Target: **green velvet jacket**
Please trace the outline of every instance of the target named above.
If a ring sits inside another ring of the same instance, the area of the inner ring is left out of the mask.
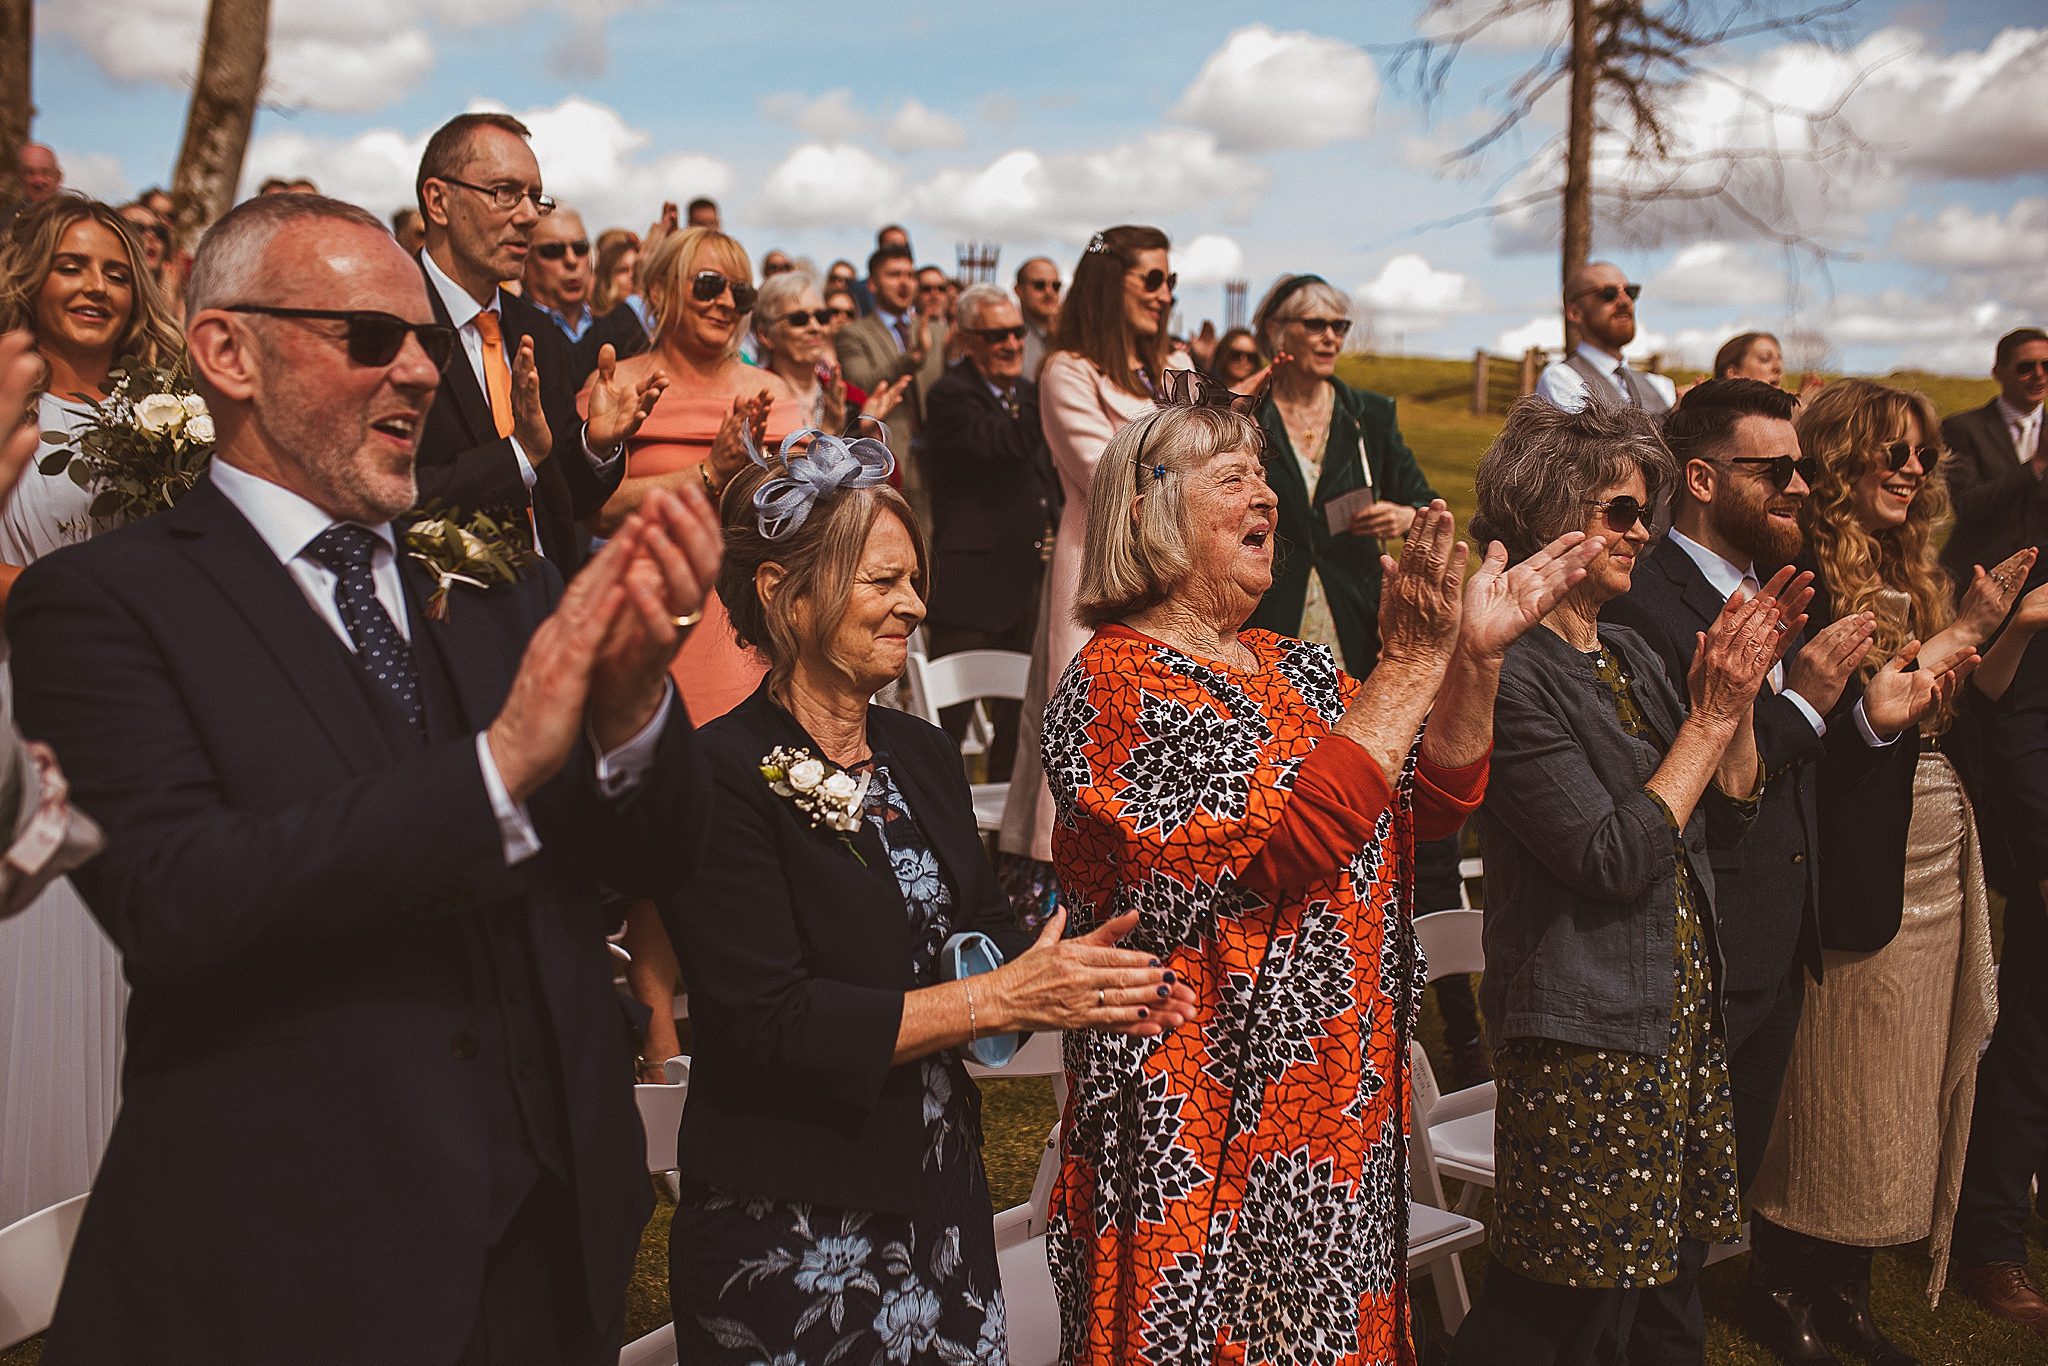
[[[1281,416],[1269,396],[1257,414],[1267,439],[1267,476],[1278,497],[1278,512],[1273,585],[1245,625],[1288,635],[1299,634],[1311,568],[1319,574],[1339,639],[1342,669],[1361,678],[1375,665],[1379,646],[1377,622],[1381,582],[1379,558],[1383,545],[1375,538],[1327,531],[1326,502],[1364,484],[1367,467],[1378,499],[1423,508],[1436,496],[1398,430],[1393,399],[1332,380],[1336,395],[1316,489],[1308,489]]]

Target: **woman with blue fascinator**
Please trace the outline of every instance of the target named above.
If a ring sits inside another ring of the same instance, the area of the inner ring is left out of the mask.
[[[1004,1061],[1022,1031],[1089,1029],[1154,1036],[1190,1017],[1193,997],[1150,955],[1115,947],[1136,916],[1108,920],[1091,934],[1062,942],[1063,917],[1034,937],[1014,927],[981,845],[956,745],[939,728],[868,701],[904,669],[909,635],[923,618],[927,549],[910,507],[886,482],[894,461],[883,442],[800,431],[738,475],[722,502],[727,551],[717,588],[741,640],[768,660],[768,676],[750,698],[700,731],[720,792],[705,871],[660,909],[686,971],[696,1045],[678,1151],[684,1188],[671,1229],[670,1280],[679,1356],[688,1362],[818,1361],[1007,1362],[990,1202],[980,1156],[979,1098],[963,1060]]]

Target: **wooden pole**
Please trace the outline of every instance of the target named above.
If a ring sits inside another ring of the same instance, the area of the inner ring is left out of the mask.
[[[201,56],[172,185],[174,241],[179,252],[190,252],[205,228],[232,207],[262,86],[267,58],[269,0],[210,0]]]
[[[1593,0],[1571,0],[1571,39],[1567,145],[1562,209],[1561,288],[1587,263],[1591,252],[1592,208],[1591,156],[1595,127],[1595,99],[1598,77],[1596,17]],[[1567,319],[1563,322],[1565,354],[1569,354],[1577,341],[1576,330]]]
[[[1475,416],[1483,416],[1487,413],[1488,383],[1490,358],[1483,348],[1474,352],[1471,410]]]
[[[21,147],[27,142],[32,115],[33,0],[0,0],[0,207],[11,206],[21,197],[19,166]]]

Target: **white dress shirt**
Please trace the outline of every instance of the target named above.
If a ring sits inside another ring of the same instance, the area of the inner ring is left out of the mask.
[[[1557,408],[1566,411],[1576,411],[1584,406],[1588,383],[1582,374],[1563,360],[1548,364],[1539,375],[1536,392]],[[1623,364],[1622,359],[1582,341],[1574,350],[1612,380],[1617,391],[1625,395],[1629,392],[1618,373]],[[1676,402],[1676,385],[1667,377],[1643,371],[1632,371],[1662,394],[1668,406]]]
[[[305,552],[309,544],[337,521],[298,493],[218,459],[210,463],[209,477],[250,524],[292,578],[310,607],[353,654],[355,646],[334,599],[339,575]],[[524,804],[513,800],[491,753],[486,732],[477,733],[475,744],[484,785],[499,829],[506,863],[513,866],[540,851],[541,843]],[[673,690],[671,685],[652,722],[618,748],[600,755],[596,766],[599,791],[608,798],[622,797],[642,782],[653,763],[655,747],[668,716]],[[363,526],[377,538],[370,565],[377,597],[400,635],[410,642],[413,634],[390,523]]]
[[[1760,590],[1761,582],[1753,565],[1738,566],[1688,537],[1674,527],[1666,533],[1669,539],[1693,561],[1718,597],[1724,601],[1741,587],[1746,597]],[[1781,660],[1773,664],[1770,675],[1771,686],[1793,703],[1817,734],[1824,736],[1827,729],[1825,721],[1813,706],[1798,691],[1784,688],[1784,668]],[[1860,698],[1853,710],[1860,734],[1868,746],[1881,747],[1893,742],[1877,736],[1865,718]]]
[[[483,337],[476,323],[476,317],[486,309],[440,268],[429,252],[422,250],[420,255],[427,277],[435,289],[457,332],[462,349],[476,382],[488,400],[489,386],[483,367]],[[537,471],[515,435],[506,438],[510,443],[524,483],[531,490],[537,479]],[[497,312],[495,294],[491,311]],[[500,318],[500,337],[504,337]]]
[[[2040,449],[2038,445],[2045,406],[2037,404],[2030,411],[2024,412],[2015,408],[2001,394],[1997,400],[1997,406],[2019,459],[2024,463]]]

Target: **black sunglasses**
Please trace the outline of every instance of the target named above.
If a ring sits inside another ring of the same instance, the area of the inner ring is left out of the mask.
[[[751,311],[759,293],[751,284],[730,280],[719,272],[706,270],[694,274],[691,284],[692,294],[697,301],[707,303],[715,300],[729,288],[736,312],[745,313]]]
[[[1144,273],[1139,282],[1142,290],[1147,293],[1158,292],[1163,285],[1170,292],[1177,287],[1177,274],[1155,268]]]
[[[1050,280],[1024,280],[1025,287],[1038,291],[1057,293],[1062,289],[1062,282],[1058,279]]]
[[[553,212],[558,203],[554,198],[537,190],[529,190],[517,184],[504,183],[493,186],[486,186],[444,176],[431,177],[480,194],[489,198],[495,208],[502,212],[509,212],[515,209],[522,199],[530,199],[539,215],[545,216]]]
[[[2024,359],[2011,362],[2009,367],[2016,374],[2020,376],[2031,376],[2048,370],[2048,360],[2034,359]]]
[[[296,319],[339,321],[345,322],[347,354],[352,363],[368,367],[379,367],[391,364],[402,350],[407,334],[415,336],[426,355],[438,368],[444,368],[456,348],[457,334],[453,327],[438,323],[414,323],[381,311],[297,308],[251,304],[226,305],[223,311]]]
[[[1607,528],[1617,534],[1625,534],[1647,517],[1647,510],[1643,502],[1630,495],[1624,495],[1605,501],[1586,500],[1586,505],[1602,512]]]
[[[589,254],[591,245],[588,239],[576,239],[567,241],[554,241],[532,246],[531,251],[544,260],[555,261],[561,260],[567,255],[573,255],[579,259]]]
[[[1586,289],[1573,296],[1574,300],[1589,296],[1598,297],[1602,303],[1611,304],[1624,294],[1632,301],[1639,300],[1643,287],[1639,284],[1632,283],[1624,286],[1608,285]]]
[[[1786,455],[1773,457],[1736,457],[1729,460],[1730,464],[1760,467],[1779,491],[1787,489],[1795,472],[1810,486],[1817,480],[1819,465],[1817,458],[1810,456],[1796,458]]]
[[[1884,454],[1887,471],[1895,473],[1901,471],[1910,458],[1918,457],[1923,472],[1931,472],[1938,461],[1939,452],[1936,447],[1916,446],[1906,441],[1897,441],[1880,448]]]
[[[1347,335],[1352,325],[1349,319],[1304,318],[1289,320],[1301,326],[1309,336],[1320,336],[1329,331],[1341,340]]]
[[[1248,348],[1232,347],[1225,352],[1226,361],[1237,362],[1257,363],[1260,359],[1260,355],[1256,349]]]
[[[850,320],[857,316],[857,311],[851,308],[833,307],[826,310],[828,318],[832,318]]]
[[[833,317],[837,315],[837,311],[822,308],[815,310],[796,310],[783,315],[782,321],[785,325],[800,327],[808,323],[814,323],[819,327],[827,326]]]
[[[971,328],[966,330],[969,334],[991,343],[998,343],[1006,340],[1021,341],[1026,337],[1026,328],[1021,325],[1005,327]]]

